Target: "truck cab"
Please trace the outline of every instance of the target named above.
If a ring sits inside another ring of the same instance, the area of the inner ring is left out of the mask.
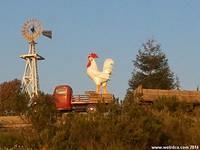
[[[73,91],[71,87],[67,85],[60,85],[55,87],[53,95],[54,97],[57,110],[66,110],[71,111],[72,109],[72,105],[71,101],[72,99]]]

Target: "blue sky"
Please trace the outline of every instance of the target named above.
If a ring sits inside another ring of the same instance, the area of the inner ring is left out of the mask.
[[[71,85],[75,94],[81,94],[88,90],[95,90],[95,85],[86,74],[87,53],[94,52],[98,53],[100,57],[97,62],[101,69],[103,62],[107,57],[111,57],[116,63],[114,67],[113,75],[109,85],[109,91],[113,93],[118,97],[123,98],[128,87],[128,81],[131,77],[131,73],[133,69],[132,61],[136,56],[143,43],[152,38],[159,42],[163,51],[167,56],[170,68],[179,78],[183,89],[195,89],[200,83],[200,58],[199,60],[200,52],[200,1],[198,0],[136,0],[58,0],[54,1],[46,0],[2,0],[0,6],[0,16],[1,20],[0,31],[0,48],[1,52],[0,59],[0,82],[2,82],[16,78],[21,79],[24,71],[24,61],[18,56],[28,52],[28,44],[23,38],[21,34],[21,28],[26,20],[32,18],[36,18],[40,20],[45,29],[49,29],[53,31],[53,39],[50,40],[44,37],[39,37],[37,47],[39,54],[47,59],[39,63],[39,68],[40,86],[41,90],[46,92],[51,93],[56,85],[63,84],[67,84]]]

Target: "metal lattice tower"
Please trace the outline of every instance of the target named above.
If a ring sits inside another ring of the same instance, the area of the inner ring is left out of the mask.
[[[21,55],[20,58],[24,59],[25,61],[25,68],[24,73],[22,79],[22,87],[28,94],[30,98],[30,102],[31,104],[32,100],[33,97],[38,95],[39,87],[39,82],[38,67],[37,62],[40,60],[44,60],[44,58],[38,54],[35,46],[37,43],[35,42],[39,37],[42,34],[50,38],[51,38],[51,31],[42,31],[42,27],[39,21],[35,19],[31,19],[24,23],[23,30],[22,28],[22,33],[24,37],[29,43],[29,49],[28,54]]]
[[[28,54],[21,55],[20,58],[24,59],[25,61],[25,70],[22,79],[22,86],[24,89],[28,94],[31,100],[35,95],[38,95],[39,87],[39,80],[38,69],[37,64],[38,60],[44,60],[44,58],[38,54],[37,53],[35,48],[35,44],[37,44],[33,41],[29,43],[29,50]]]

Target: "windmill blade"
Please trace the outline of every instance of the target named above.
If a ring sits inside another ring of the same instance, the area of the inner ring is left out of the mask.
[[[43,32],[42,30],[42,34],[47,37],[51,39],[52,39],[52,31],[48,30],[44,30]]]

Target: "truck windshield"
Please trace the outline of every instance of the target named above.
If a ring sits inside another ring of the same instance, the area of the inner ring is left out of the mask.
[[[62,95],[66,95],[66,89],[64,88],[58,88],[60,89],[56,89],[56,94]]]

